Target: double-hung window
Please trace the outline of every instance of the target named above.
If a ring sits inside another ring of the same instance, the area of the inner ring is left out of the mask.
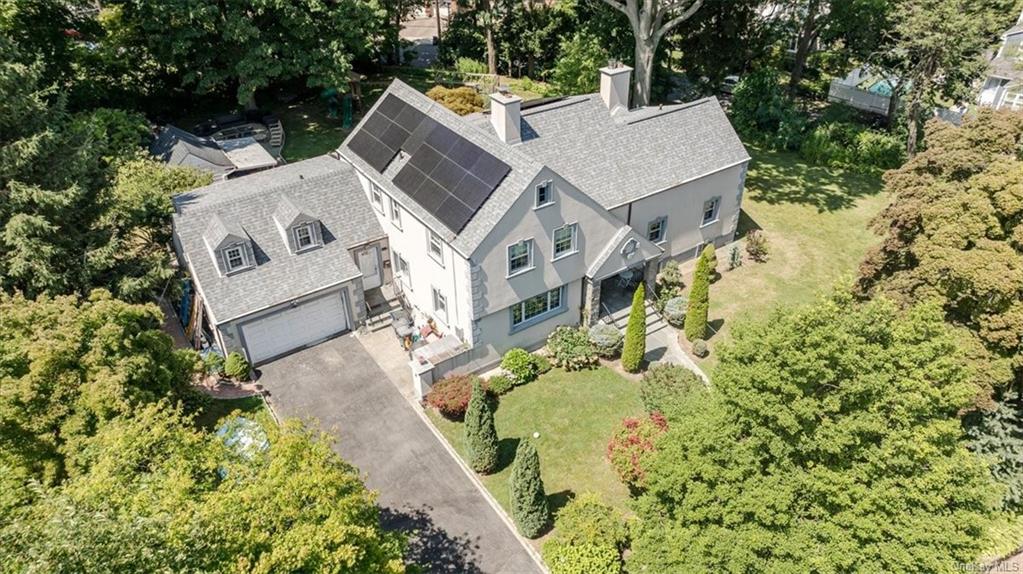
[[[399,229],[401,229],[401,208],[399,204],[392,198],[390,200],[390,215],[392,223]]]
[[[314,240],[311,226],[310,224],[306,224],[295,227],[293,231],[295,240],[296,252],[314,246]]]
[[[660,217],[655,219],[648,224],[648,240],[655,243],[659,243],[664,241],[666,237],[667,223],[667,217]]]
[[[436,288],[432,288],[434,312],[446,323],[448,316],[447,311],[447,304],[446,297]]]
[[[430,256],[442,266],[444,265],[443,250],[443,241],[439,235],[433,231],[428,229],[427,231],[428,237],[428,247]]]
[[[554,259],[575,253],[577,249],[576,244],[577,228],[577,224],[574,223],[555,229],[553,235],[553,257]]]
[[[228,274],[229,273],[246,266],[244,250],[240,244],[235,246],[229,247],[224,250],[224,258]]]
[[[371,200],[374,206],[380,213],[384,213],[383,196],[381,190],[374,184],[370,184],[371,186],[370,195],[371,193]]]
[[[533,240],[529,239],[507,246],[508,256],[508,275],[510,276],[527,271],[533,267]]]
[[[563,306],[564,285],[536,296],[527,299],[511,307],[511,324],[513,329],[542,316],[561,310]]]
[[[554,190],[552,181],[548,180],[536,186],[535,208],[538,208],[546,206],[554,203]]]
[[[409,264],[405,258],[399,254],[395,252],[394,256],[396,260],[397,271],[403,282],[406,286],[411,287],[411,281]]]
[[[707,225],[717,220],[720,202],[720,198],[714,198],[705,202],[703,206],[702,225]]]

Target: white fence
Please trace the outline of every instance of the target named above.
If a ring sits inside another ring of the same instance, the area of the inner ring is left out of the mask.
[[[831,81],[828,97],[829,101],[844,103],[857,109],[882,115],[887,115],[890,98],[886,96],[859,89],[853,86],[847,85],[836,79]]]

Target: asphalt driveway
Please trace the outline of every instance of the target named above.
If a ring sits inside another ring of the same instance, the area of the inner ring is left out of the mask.
[[[259,382],[267,388],[271,405],[279,417],[315,418],[323,428],[339,437],[335,449],[364,473],[368,487],[379,492],[378,504],[382,507],[385,528],[414,531],[408,559],[425,566],[429,572],[535,573],[542,572],[507,526],[416,412],[354,336],[342,336],[259,367]]]

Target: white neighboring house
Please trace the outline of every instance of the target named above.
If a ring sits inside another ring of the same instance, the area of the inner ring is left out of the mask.
[[[981,90],[979,100],[980,105],[998,109],[1023,110],[1023,12],[1015,25],[1002,35],[1002,43],[990,63],[988,76]]]
[[[415,315],[431,318],[442,336],[444,352],[431,353],[432,344],[415,351],[416,361],[437,376],[452,370],[477,370],[493,365],[512,347],[538,348],[558,325],[590,324],[601,318],[605,298],[644,280],[651,284],[665,258],[689,259],[705,245],[723,246],[735,237],[749,156],[715,98],[685,104],[629,109],[630,67],[602,68],[600,93],[524,103],[512,94],[492,94],[490,112],[460,117],[398,80],[392,83],[334,155],[288,165],[233,182],[216,184],[176,199],[175,239],[225,349],[245,351],[255,364],[365,322],[364,292],[388,282]],[[327,244],[309,253],[291,252],[284,238],[292,219],[274,217],[279,211],[302,213],[297,221],[316,220],[335,238],[334,256],[313,258],[315,252],[327,252]],[[246,241],[246,235],[269,256],[245,271],[218,270],[214,252]],[[327,312],[346,316],[306,336],[306,322]],[[302,311],[329,293],[339,308]],[[263,330],[286,334],[272,349],[264,347]],[[225,223],[226,231],[208,232],[215,214]],[[294,199],[295,209],[280,207],[285,198]]]

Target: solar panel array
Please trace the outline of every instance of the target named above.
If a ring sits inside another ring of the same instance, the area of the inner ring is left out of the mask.
[[[400,149],[411,156],[409,160],[393,178],[393,183],[456,234],[460,231],[509,172],[510,167],[482,149],[393,95],[388,95],[349,143],[349,148],[378,171],[383,171]]]

